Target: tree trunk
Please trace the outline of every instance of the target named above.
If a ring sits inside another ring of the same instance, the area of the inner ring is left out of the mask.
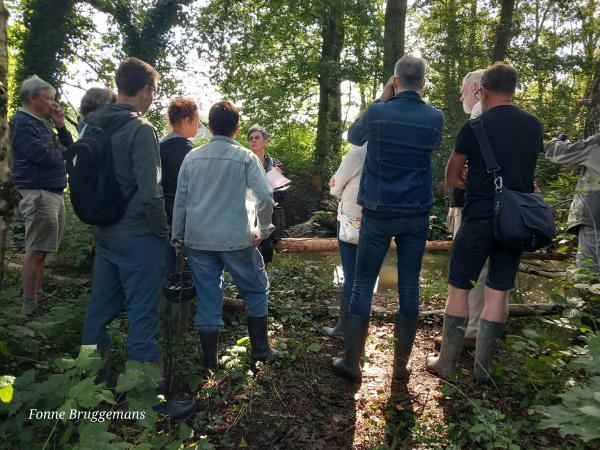
[[[492,62],[505,60],[511,36],[512,28],[512,19],[515,0],[502,0],[500,16],[499,22],[496,31],[494,47],[492,54]]]
[[[8,122],[7,117],[8,97],[6,88],[7,84],[8,61],[7,42],[7,23],[9,15],[3,1],[0,0],[0,291],[3,286],[4,264],[4,259],[8,226],[10,220],[19,201],[19,195],[15,188],[10,175],[10,154],[8,138]]]
[[[323,190],[324,175],[331,162],[339,155],[341,147],[342,123],[341,88],[341,79],[340,60],[343,47],[345,34],[342,11],[340,4],[334,3],[325,19],[322,30],[322,42],[318,81],[319,85],[319,103],[317,131],[314,160],[315,172],[315,185],[319,190]]]
[[[405,39],[405,27],[407,7],[407,0],[388,0],[385,15],[384,38],[384,71],[383,82],[385,83],[389,77],[393,74],[396,61],[404,55]]]
[[[597,60],[590,94],[588,107],[585,124],[584,135],[586,138],[595,134],[600,131],[599,127],[600,119],[600,60]]]

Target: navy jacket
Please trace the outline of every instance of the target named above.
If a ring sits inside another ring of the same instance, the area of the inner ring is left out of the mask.
[[[19,109],[10,121],[10,138],[13,154],[12,178],[17,189],[42,189],[61,193],[67,184],[64,157],[64,149],[57,145],[55,136],[45,121]],[[73,143],[71,135],[65,127],[57,130],[59,139],[66,148]]]
[[[440,145],[444,123],[444,114],[439,110],[426,104],[416,91],[403,91],[384,102],[377,102],[368,107],[364,114],[352,124],[348,132],[348,140],[353,144],[360,146],[368,141],[367,154],[359,188],[358,203],[368,211],[401,215],[412,215],[428,213],[433,204],[431,162],[431,152]]]

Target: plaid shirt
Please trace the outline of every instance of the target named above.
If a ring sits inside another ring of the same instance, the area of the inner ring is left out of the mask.
[[[64,149],[57,144],[56,137],[44,120],[23,109],[21,107],[10,121],[10,141],[13,153],[13,160],[12,175],[15,185],[18,189],[42,189],[60,193],[67,185],[64,157]],[[65,127],[57,130],[60,142],[67,148],[74,142],[70,133]]]

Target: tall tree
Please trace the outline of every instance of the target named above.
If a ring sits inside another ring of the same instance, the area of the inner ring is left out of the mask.
[[[515,0],[501,0],[501,7],[498,24],[496,28],[494,47],[492,53],[492,61],[503,61],[506,57],[511,36],[512,30],[512,22]]]
[[[384,83],[393,73],[395,62],[404,55],[405,49],[405,27],[407,11],[407,0],[388,0],[386,6],[384,28],[384,72],[383,77]]]
[[[589,102],[586,116],[584,132],[584,136],[588,137],[600,132],[599,123],[600,125],[600,59],[596,63],[596,67],[589,98]]]
[[[15,188],[10,175],[10,155],[8,139],[8,122],[7,118],[8,104],[7,76],[8,70],[7,31],[7,24],[9,15],[3,0],[0,0],[0,291],[3,285],[4,265],[4,259],[8,226],[19,200],[19,195]]]
[[[78,15],[75,6],[75,0],[23,0],[18,7],[16,12],[21,16],[21,26],[15,27],[14,40],[11,46],[17,49],[15,60],[16,67],[14,84],[16,90],[24,79],[31,75],[36,74],[60,90],[66,69],[65,62],[72,54],[70,49],[81,43],[85,33],[91,29],[91,23]],[[11,102],[14,107],[17,103],[17,97],[13,96]]]
[[[328,14],[325,14],[321,31],[322,40],[321,47],[321,56],[318,69],[319,99],[318,121],[315,148],[314,163],[316,175],[315,183],[318,188],[323,187],[323,180],[324,170],[327,166],[327,160],[340,154],[342,133],[341,90],[341,55],[344,44],[344,31],[342,3],[332,2]]]

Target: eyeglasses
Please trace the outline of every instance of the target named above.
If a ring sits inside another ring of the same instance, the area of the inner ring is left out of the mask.
[[[153,92],[157,97],[159,94],[158,90],[151,85],[148,85],[148,86]]]
[[[480,100],[481,93],[483,88],[483,86],[482,85],[479,89],[474,92],[474,95],[475,99]]]

